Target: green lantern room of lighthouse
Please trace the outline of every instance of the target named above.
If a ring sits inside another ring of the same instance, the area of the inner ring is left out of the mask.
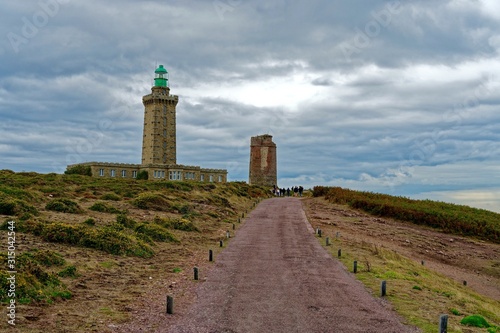
[[[168,87],[168,73],[166,69],[165,69],[163,65],[159,65],[159,67],[155,70],[155,74],[154,85],[157,87]]]

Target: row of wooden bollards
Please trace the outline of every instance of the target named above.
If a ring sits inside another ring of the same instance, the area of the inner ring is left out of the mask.
[[[174,301],[173,296],[169,295],[167,295],[166,302],[166,313],[169,314],[173,314],[174,312]],[[194,266],[193,271],[193,275],[194,280],[199,280],[199,268]],[[237,222],[241,224],[241,219],[245,218],[245,214],[248,214],[248,210],[245,210],[238,219]],[[209,261],[212,262],[213,260],[213,251],[211,248],[209,251]],[[228,239],[232,236],[229,230],[228,229],[226,232],[226,239]],[[252,209],[256,207],[256,205],[261,201],[259,200],[254,202],[253,203],[251,207]],[[219,246],[223,248],[224,244],[223,240],[219,240]],[[232,230],[236,230],[236,226],[234,222],[232,225]]]
[[[440,315],[439,322],[439,333],[447,333],[448,319],[448,315],[442,314],[444,315]],[[385,297],[387,294],[387,281],[383,280],[380,286],[380,293],[381,297]],[[353,261],[353,273],[357,274],[357,261]],[[322,237],[322,231],[320,228],[316,228],[316,234],[320,237]],[[327,247],[331,245],[329,237],[325,237],[325,243]],[[341,258],[342,250],[338,248],[338,258]],[[336,231],[336,239],[339,239],[340,233]],[[464,286],[467,286],[467,281],[463,281]],[[423,265],[426,263],[422,260],[421,264]]]

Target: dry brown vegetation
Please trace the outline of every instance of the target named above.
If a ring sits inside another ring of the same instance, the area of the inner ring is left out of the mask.
[[[19,173],[3,170],[0,174],[0,215],[2,239],[6,239],[10,221],[15,221],[16,241],[16,296],[17,308],[16,327],[9,327],[6,320],[2,320],[0,331],[22,332],[111,332],[136,314],[145,295],[154,288],[157,292],[172,293],[177,284],[192,280],[191,273],[194,258],[206,258],[209,248],[217,249],[218,241],[226,237],[226,231],[238,226],[238,218],[268,193],[265,189],[240,183],[215,184],[184,182],[159,182],[118,179],[99,179],[78,175]],[[3,287],[0,296],[4,305],[10,300]],[[6,283],[6,271],[1,270],[2,283]],[[5,250],[2,259],[6,262]]]

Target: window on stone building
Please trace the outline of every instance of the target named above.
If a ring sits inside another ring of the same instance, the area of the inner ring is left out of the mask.
[[[167,147],[167,143],[165,140],[163,143],[163,148],[166,149]]]
[[[137,171],[132,171],[132,178],[137,178]]]
[[[163,136],[166,137],[167,135],[167,131],[165,130],[163,130]]]
[[[204,174],[201,174],[200,177],[200,181],[202,181],[203,183],[204,179]]]
[[[169,180],[179,180],[183,179],[181,178],[182,176],[182,172],[180,171],[169,171]]]
[[[104,176],[104,169],[99,169],[99,176]]]
[[[116,175],[116,170],[112,169],[110,172],[111,177],[115,177]]]
[[[163,120],[163,125],[166,126],[167,124],[167,120],[165,117]]]
[[[212,182],[213,182],[213,175],[210,175],[209,177],[209,181]]]
[[[121,176],[124,177],[126,177],[126,170],[122,170],[121,172]]]
[[[165,115],[166,117],[167,113],[167,109],[166,105],[163,105],[163,115]]]
[[[218,178],[218,182],[222,182],[222,175],[219,175]]]

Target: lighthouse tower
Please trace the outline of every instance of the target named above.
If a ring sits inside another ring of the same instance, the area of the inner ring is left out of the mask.
[[[142,165],[176,165],[176,106],[178,102],[178,96],[169,94],[170,91],[168,79],[168,73],[162,64],[155,71],[154,85],[151,89],[151,94],[146,95],[142,98],[144,106],[144,123],[142,153]]]

